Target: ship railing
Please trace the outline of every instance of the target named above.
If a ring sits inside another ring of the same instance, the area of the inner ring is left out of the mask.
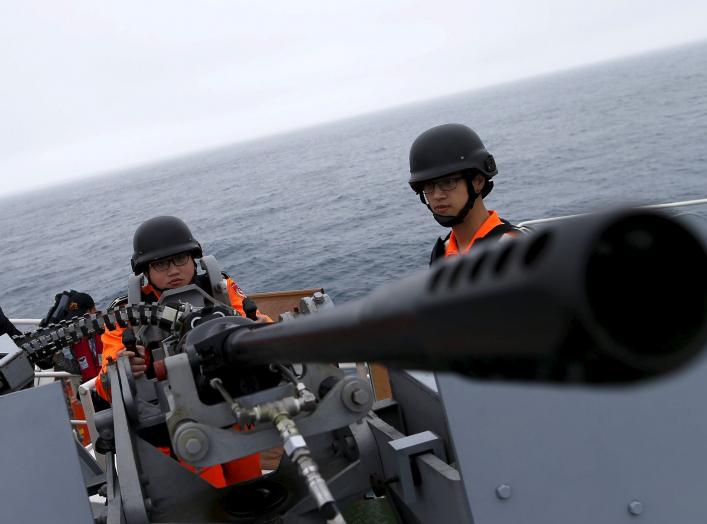
[[[15,319],[9,319],[15,327],[22,332],[34,331],[39,328],[40,319],[23,318]]]
[[[637,206],[641,209],[665,209],[676,208],[700,205],[707,205],[707,198],[701,198],[692,200],[671,202],[667,203],[643,205],[644,206]],[[578,214],[566,215],[562,216],[528,220],[516,224],[521,227],[526,227],[560,221],[587,215],[589,213],[580,213]]]
[[[94,377],[78,386],[78,396],[84,412],[85,420],[89,434],[91,444],[85,447],[90,451],[93,451],[93,455],[97,462],[105,472],[106,466],[106,460],[104,455],[96,452],[92,449],[98,438],[98,433],[95,422],[95,410],[93,402],[93,392],[95,392],[95,384],[98,377]]]

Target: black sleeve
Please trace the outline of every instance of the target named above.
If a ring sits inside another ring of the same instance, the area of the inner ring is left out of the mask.
[[[11,336],[18,336],[22,334],[9,320],[4,314],[0,307],[0,336],[7,333]]]

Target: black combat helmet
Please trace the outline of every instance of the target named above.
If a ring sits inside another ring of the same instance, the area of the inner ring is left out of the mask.
[[[134,253],[131,259],[132,269],[136,275],[143,273],[148,263],[162,258],[181,253],[188,252],[195,258],[201,258],[203,254],[199,242],[194,239],[188,226],[179,218],[172,216],[157,216],[142,223],[135,232],[133,240]]]
[[[458,172],[470,170],[477,171],[486,177],[487,181],[482,192],[482,197],[486,196],[494,185],[488,180],[498,173],[493,156],[488,151],[479,137],[473,130],[463,124],[444,124],[432,128],[419,135],[411,146],[409,158],[411,176],[408,182],[415,192],[420,193],[424,182]]]
[[[411,146],[409,158],[410,168],[409,185],[419,196],[422,203],[432,211],[422,192],[425,182],[459,172],[463,173],[466,180],[469,196],[466,204],[456,216],[439,215],[433,212],[433,216],[438,223],[445,227],[451,227],[462,222],[472,208],[478,195],[472,187],[472,179],[477,174],[481,174],[487,180],[479,193],[483,199],[489,194],[493,187],[492,177],[497,174],[497,168],[493,157],[488,151],[479,137],[473,130],[463,124],[444,124],[432,128],[419,135]]]

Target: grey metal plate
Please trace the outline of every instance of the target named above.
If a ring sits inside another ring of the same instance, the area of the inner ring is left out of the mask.
[[[35,524],[62,522],[77,524],[93,524],[93,518],[82,475],[63,394],[59,382],[25,390],[0,397],[0,523]]]
[[[705,522],[704,499],[707,489],[707,364],[704,359],[692,367],[668,378],[636,387],[600,390],[471,382],[453,375],[438,375],[438,381],[474,520],[478,524],[510,523],[581,524],[639,522],[643,524]],[[500,485],[510,486],[510,497],[503,499],[495,492]]]
[[[4,356],[13,354],[18,351],[19,351],[19,347],[16,345],[8,334],[0,335],[0,355],[2,355],[1,361],[3,360]]]

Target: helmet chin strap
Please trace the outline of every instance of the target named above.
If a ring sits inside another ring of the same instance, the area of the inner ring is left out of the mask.
[[[442,227],[452,227],[462,223],[474,205],[477,198],[480,194],[476,192],[469,183],[469,196],[463,208],[457,214],[452,216],[448,215],[442,215],[434,213],[430,205],[424,199],[422,193],[420,194],[421,198],[433,215],[433,217]]]

